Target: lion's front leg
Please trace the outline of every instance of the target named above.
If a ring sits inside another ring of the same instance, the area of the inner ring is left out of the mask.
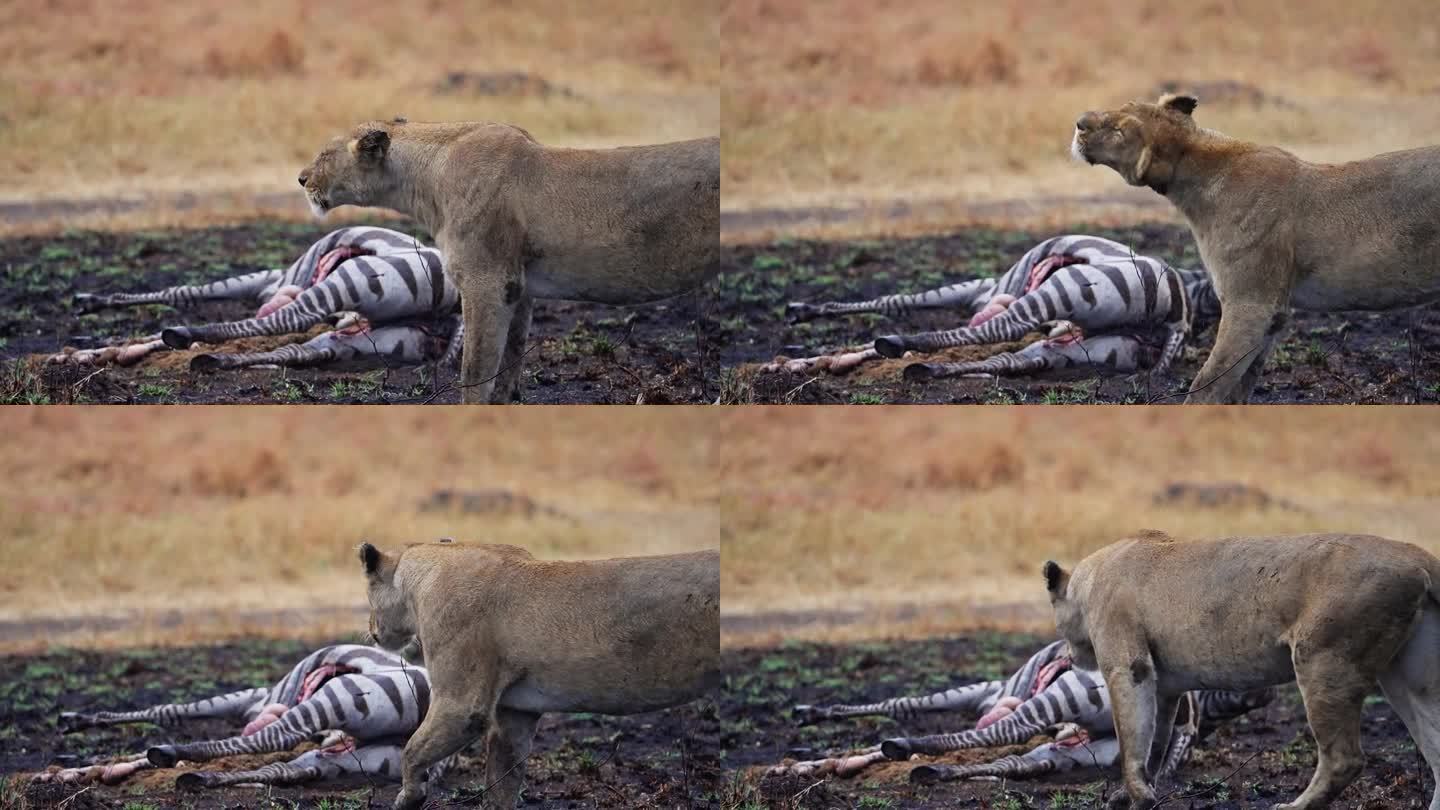
[[[474,712],[463,702],[433,693],[428,712],[418,728],[405,745],[402,757],[402,787],[393,805],[394,810],[413,810],[424,804],[429,788],[428,777],[432,767],[459,750],[481,732],[474,722]]]
[[[1157,803],[1156,795],[1148,777],[1148,765],[1155,742],[1157,721],[1157,682],[1153,662],[1143,645],[1125,645],[1121,652],[1111,651],[1110,655],[1096,647],[1111,700],[1117,735],[1120,741],[1122,770],[1124,789],[1109,797],[1109,806],[1113,808],[1123,806],[1127,797],[1133,810],[1147,810]]]
[[[1288,308],[1269,304],[1243,302],[1225,306],[1218,329],[1215,346],[1190,388],[1186,403],[1239,404],[1246,402],[1262,371],[1265,359],[1288,318]]]
[[[492,268],[463,268],[468,275],[456,275],[461,288],[463,327],[460,382],[463,402],[468,404],[492,402],[518,295],[507,304],[504,281],[495,277]]]

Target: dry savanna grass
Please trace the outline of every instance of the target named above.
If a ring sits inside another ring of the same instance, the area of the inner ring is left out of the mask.
[[[330,138],[362,120],[405,114],[413,120],[503,120],[523,125],[544,143],[607,146],[713,135],[718,129],[719,17],[707,0],[608,0],[603,4],[568,0],[465,2],[461,0],[418,0],[402,3],[354,3],[337,0],[254,0],[247,3],[72,0],[25,0],[0,6],[0,174],[6,178],[0,202],[197,193],[201,201],[184,209],[200,223],[214,216],[203,198],[222,197],[221,210],[243,215],[252,207],[224,195],[292,192],[296,174]],[[130,223],[145,218],[143,210],[101,220],[102,224]],[[161,225],[175,220],[176,206],[160,205]],[[9,228],[35,229],[37,222],[16,217]],[[59,212],[49,219],[69,223]]]
[[[1093,550],[1144,527],[1192,538],[1245,533],[1364,532],[1410,541],[1440,554],[1440,414],[1423,409],[1285,408],[988,408],[750,408],[730,411],[716,421],[724,443],[716,476],[726,483],[723,553],[723,645],[756,645],[797,637],[839,640],[952,632],[983,625],[1044,631],[1052,628],[1039,571],[1046,558],[1072,564]],[[1195,497],[1156,501],[1170,483],[1250,485],[1253,489],[1212,506]],[[856,610],[865,614],[859,620],[828,621]]]
[[[131,408],[119,409],[32,408],[0,411],[0,463],[7,472],[0,508],[5,564],[0,571],[0,650],[29,649],[48,643],[99,645],[187,642],[255,633],[289,636],[364,630],[364,588],[353,548],[366,538],[384,547],[440,537],[523,545],[541,558],[584,558],[677,552],[718,546],[717,488],[711,477],[709,415],[695,410],[538,409],[532,412],[369,408]],[[421,504],[440,489],[510,493],[514,498],[487,498],[474,510],[422,511]]]
[[[1054,0],[954,4],[945,0],[787,2],[783,0],[727,0],[723,23],[724,204],[727,210],[812,205],[862,206],[865,201],[890,200],[968,202],[1100,195],[1141,200],[1149,191],[1130,191],[1111,170],[1072,165],[1066,152],[1079,113],[1154,95],[1169,81],[1200,96],[1199,121],[1235,136],[1288,148],[1309,160],[1338,161],[1432,143],[1439,128],[1440,21],[1426,0],[1281,0],[1265,3],[1217,0],[1173,4],[1151,0]],[[825,234],[888,229],[895,223],[862,216]],[[1016,214],[1007,209],[967,214],[964,204],[951,204],[950,218],[1010,220]]]

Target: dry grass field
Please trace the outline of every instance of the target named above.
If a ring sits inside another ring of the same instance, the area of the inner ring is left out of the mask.
[[[690,409],[655,411],[598,408],[465,411],[455,409],[134,407],[124,409],[16,408],[0,411],[0,463],[8,473],[0,499],[0,539],[6,561],[0,572],[0,652],[35,650],[54,644],[111,647],[145,644],[172,645],[258,634],[308,639],[363,631],[365,596],[353,547],[366,538],[383,546],[440,537],[523,545],[542,558],[573,558],[648,554],[717,547],[719,531],[711,466],[713,415]],[[470,508],[420,509],[441,489],[488,493]]]
[[[722,97],[726,239],[751,241],[784,231],[834,236],[862,231],[904,231],[902,220],[922,217],[934,227],[976,220],[1040,224],[1172,216],[1148,191],[1128,189],[1112,171],[1071,164],[1066,153],[1074,120],[1083,111],[1156,95],[1167,82],[1200,95],[1199,121],[1235,136],[1283,146],[1311,160],[1338,161],[1435,142],[1440,126],[1440,21],[1426,0],[1279,0],[1265,3],[1213,0],[1181,4],[1147,0],[1046,0],[955,4],[946,0],[788,2],[784,0],[727,0],[723,20]],[[740,214],[755,209],[862,207],[868,202],[875,211],[827,224]]]
[[[68,226],[204,224],[250,214],[305,216],[293,178],[327,140],[358,121],[403,114],[414,120],[503,120],[522,124],[544,143],[605,146],[711,135],[719,128],[719,18],[709,0],[607,0],[602,4],[568,0],[466,2],[462,0],[412,0],[401,3],[277,0],[230,3],[207,0],[179,5],[151,0],[22,0],[0,6],[0,205],[0,233]],[[62,205],[61,201],[143,199],[140,210]]]
[[[722,645],[755,647],[798,638],[840,641],[868,638],[929,636],[986,626],[1054,632],[1038,570],[1048,557],[1069,563],[1135,529],[1156,528],[1181,536],[1328,531],[1370,532],[1440,549],[1440,413],[1429,409],[1289,408],[786,408],[731,409],[715,420],[726,441],[718,449],[718,478],[725,483]],[[1170,484],[1187,485],[1167,498]]]

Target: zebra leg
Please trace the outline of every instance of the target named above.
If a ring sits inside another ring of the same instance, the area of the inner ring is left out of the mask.
[[[99,349],[78,349],[69,348],[46,359],[47,364],[67,364],[91,366],[103,366],[113,363],[120,366],[128,366],[136,364],[154,352],[170,350],[156,335],[153,339],[103,347]]]
[[[35,774],[30,781],[37,783],[51,783],[67,784],[84,783],[114,785],[122,782],[131,775],[142,770],[150,770],[154,767],[146,757],[142,756],[131,760],[102,764],[97,764],[76,768],[68,768],[53,772]]]
[[[397,365],[422,363],[426,360],[429,335],[420,327],[395,325],[370,328],[362,324],[350,328],[323,333],[303,343],[286,345],[267,352],[224,354],[200,354],[191,359],[191,371],[205,372],[261,365],[292,367],[312,366],[369,357],[382,358]]]
[[[1056,725],[1068,722],[1092,729],[1105,728],[1109,708],[1105,686],[1093,673],[1072,670],[1066,672],[1038,693],[1021,703],[1014,711],[984,727],[957,733],[910,738],[894,738],[883,741],[881,747],[888,759],[902,761],[917,753],[935,755],[955,750],[1020,744]]]
[[[864,313],[879,313],[892,316],[900,316],[919,309],[950,308],[973,310],[988,299],[996,284],[995,279],[979,279],[959,283],[915,294],[894,294],[857,302],[828,302],[813,304],[802,302],[790,302],[786,308],[786,314],[794,320],[808,320],[816,317]]]
[[[792,711],[801,724],[826,719],[869,716],[884,716],[899,720],[906,720],[923,713],[954,711],[962,711],[978,714],[985,702],[999,696],[1006,682],[1002,681],[989,681],[951,689],[925,696],[891,698],[880,702],[868,704],[836,704],[828,706],[796,705]]]
[[[361,299],[361,288],[368,292],[368,288],[353,283],[347,288],[339,270],[327,276],[321,283],[304,290],[290,303],[264,316],[210,325],[170,327],[163,330],[160,337],[172,348],[186,349],[196,342],[215,344],[242,337],[303,333],[337,312],[348,310],[366,310],[368,301]]]
[[[496,719],[487,732],[486,743],[486,781],[485,806],[510,810],[516,806],[524,782],[525,762],[531,750],[536,727],[541,715],[513,710],[501,707],[496,710]]]
[[[1044,744],[1025,754],[1007,756],[993,762],[959,766],[935,765],[921,765],[911,770],[909,776],[910,782],[924,784],[936,782],[970,779],[1031,779],[1080,767],[1108,768],[1119,758],[1119,741],[1114,736],[1093,742],[1082,732],[1065,740]]]
[[[58,724],[62,732],[67,733],[87,728],[129,723],[146,722],[168,727],[176,725],[187,719],[210,718],[230,718],[239,719],[245,715],[246,711],[267,697],[268,690],[264,688],[253,688],[185,704],[164,704],[137,711],[83,713],[65,712],[60,715]]]
[[[1033,296],[1023,296],[1000,314],[976,327],[963,327],[952,330],[904,335],[890,335],[877,338],[873,346],[879,354],[888,358],[899,358],[907,351],[931,352],[955,346],[997,343],[1016,340],[1036,329],[1048,318],[1041,317],[1040,307]]]
[[[201,762],[228,755],[262,753],[288,750],[323,730],[321,723],[330,722],[324,713],[302,703],[284,713],[278,720],[252,734],[211,741],[153,746],[145,752],[150,762],[159,767],[173,767],[180,759]]]
[[[912,363],[903,370],[905,380],[919,381],[958,376],[1017,376],[1078,368],[1101,368],[1113,373],[1126,373],[1138,370],[1144,366],[1144,344],[1137,338],[1125,335],[1101,335],[1066,343],[1051,341],[1036,341],[1018,352],[1001,353],[982,360],[959,363]]]
[[[82,313],[96,311],[104,308],[145,304],[164,304],[179,308],[191,305],[206,300],[258,299],[264,289],[282,277],[284,271],[276,269],[256,272],[202,285],[180,285],[148,293],[76,294],[72,302]]]
[[[510,323],[496,387],[498,401],[521,402],[522,364],[531,323],[533,299],[527,295],[523,295],[518,303]]]
[[[775,765],[766,772],[771,775],[820,776],[833,774],[843,778],[853,776],[876,762],[887,761],[883,753],[878,746],[847,754],[815,760],[794,762],[790,765]]]
[[[782,371],[789,373],[809,373],[819,370],[827,371],[832,374],[840,374],[847,373],[866,361],[881,357],[871,346],[859,346],[841,350],[837,353],[794,359],[779,357],[774,361],[759,367],[759,373],[774,373]]]
[[[1194,692],[1187,692],[1179,704],[1179,712],[1166,750],[1155,776],[1157,784],[1161,780],[1170,778],[1190,754],[1193,744],[1199,733],[1200,710]]]
[[[242,771],[197,771],[182,773],[176,777],[176,788],[183,790],[194,790],[242,784],[289,785],[332,779],[346,775],[361,775],[393,780],[399,777],[402,747],[397,744],[381,744],[356,747],[352,738],[348,743],[307,752],[288,762],[273,763],[254,770]]]

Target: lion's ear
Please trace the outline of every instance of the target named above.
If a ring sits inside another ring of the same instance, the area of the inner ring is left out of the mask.
[[[359,557],[362,562],[365,573],[369,576],[376,576],[383,556],[379,549],[367,542],[361,544],[358,549]]]
[[[1158,104],[1161,108],[1166,108],[1180,112],[1188,116],[1192,114],[1198,105],[1198,97],[1186,94],[1166,93],[1160,97]]]
[[[1047,590],[1054,599],[1065,596],[1069,578],[1069,574],[1063,570],[1059,564],[1053,561],[1047,561],[1044,565],[1043,571],[1046,582]]]
[[[384,159],[390,145],[390,136],[388,132],[378,129],[372,129],[357,139],[352,146],[352,151],[358,158],[377,163]]]

